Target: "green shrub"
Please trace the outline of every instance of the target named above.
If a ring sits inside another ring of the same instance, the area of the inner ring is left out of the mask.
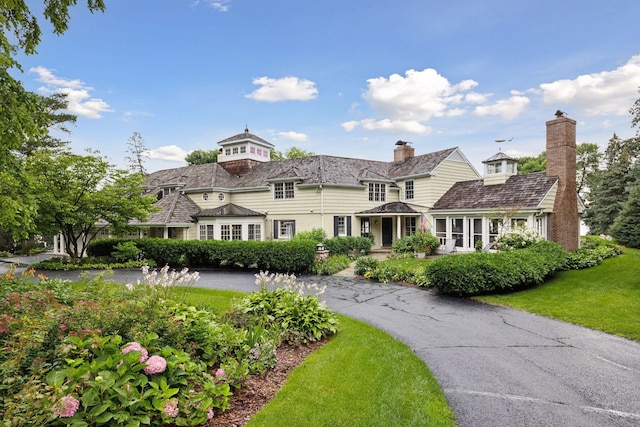
[[[337,331],[337,318],[318,298],[323,290],[314,285],[296,284],[294,276],[284,276],[288,285],[271,292],[266,288],[279,282],[266,274],[259,275],[265,285],[253,301],[259,301],[255,309],[247,309],[247,319],[257,320],[239,325],[220,320],[212,309],[188,306],[173,299],[182,285],[197,279],[197,273],[170,273],[162,269],[159,276],[147,271],[139,284],[113,285],[99,277],[86,279],[76,286],[63,282],[39,278],[37,282],[30,277],[16,278],[12,272],[0,277],[3,293],[0,297],[0,357],[0,416],[7,425],[22,425],[25,419],[34,425],[205,425],[214,410],[228,407],[231,388],[240,386],[249,373],[262,373],[276,364],[275,351],[282,338],[293,343],[315,341]],[[312,291],[318,295],[304,295]]]
[[[357,259],[354,268],[354,274],[363,276],[368,271],[374,270],[378,267],[379,261],[372,257],[365,256]]]
[[[120,262],[133,261],[138,261],[142,251],[136,246],[134,241],[128,241],[116,245],[114,250],[111,255],[115,259]]]
[[[540,242],[545,239],[535,230],[527,228],[523,226],[519,226],[509,232],[504,234],[497,239],[496,246],[500,251],[504,251],[524,249]]]
[[[333,255],[341,254],[354,256],[358,256],[369,253],[373,244],[372,239],[368,237],[352,236],[338,236],[324,240],[324,247]]]
[[[596,236],[581,236],[581,247],[576,251],[568,254],[562,270],[574,270],[592,267],[600,264],[605,259],[622,254],[622,248],[611,240],[604,237]]]
[[[393,251],[397,253],[409,253],[424,252],[426,256],[433,254],[440,245],[439,239],[434,236],[429,232],[421,232],[419,231],[411,235],[393,241],[392,246]]]
[[[312,269],[312,272],[321,275],[332,275],[337,273],[343,270],[348,267],[353,260],[346,255],[342,254],[337,255],[331,255],[326,259],[315,263]]]
[[[338,328],[338,320],[336,315],[319,299],[325,288],[318,288],[316,284],[297,283],[294,275],[270,274],[260,272],[257,276],[257,283],[260,290],[241,299],[237,305],[237,309],[244,315],[249,317],[255,323],[262,323],[265,327],[280,330],[282,339],[296,345],[320,340],[337,332]]]
[[[309,231],[299,231],[293,236],[292,240],[311,240],[317,244],[323,241],[327,238],[327,232],[322,228],[314,228]]]
[[[169,265],[175,267],[187,266],[191,268],[206,267],[218,267],[252,269],[257,269],[281,272],[305,272],[310,270],[315,261],[315,241],[304,239],[296,239],[289,241],[269,241],[183,240],[152,238],[128,240],[135,242],[136,247],[141,250],[140,256],[146,259],[152,260],[158,265]],[[90,256],[109,256],[115,251],[115,247],[128,241],[124,239],[100,239],[90,243],[87,252]]]
[[[560,245],[552,242],[542,241],[525,249],[512,251],[493,253],[473,253],[445,256],[437,259],[427,266],[426,273],[432,285],[436,287],[441,293],[457,295],[475,295],[494,292],[507,292],[543,283],[545,279],[561,268],[564,263],[566,253]]]

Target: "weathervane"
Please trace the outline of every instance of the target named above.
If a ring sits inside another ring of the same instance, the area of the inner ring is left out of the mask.
[[[500,144],[505,142],[509,142],[513,140],[514,139],[513,137],[508,140],[502,139],[496,139],[495,142]],[[501,153],[501,146],[499,146],[499,150]]]

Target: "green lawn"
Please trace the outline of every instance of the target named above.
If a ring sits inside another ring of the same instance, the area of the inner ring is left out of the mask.
[[[248,426],[272,427],[289,426],[381,426],[455,426],[454,417],[439,386],[424,363],[405,345],[383,332],[364,323],[344,316],[340,316],[342,330],[326,345],[308,357],[305,362],[292,372],[284,388],[251,421]]]
[[[481,301],[515,308],[549,317],[558,319],[640,341],[640,249],[625,249],[623,254],[606,260],[598,266],[582,270],[566,271],[558,273],[554,279],[534,288],[510,294],[476,297]]]
[[[285,385],[273,399],[247,425],[264,427],[275,426],[364,426],[455,426],[454,416],[439,386],[426,365],[407,346],[381,331],[367,324],[345,316],[340,316],[340,332],[332,338],[330,342],[312,354],[300,365],[292,371]],[[206,304],[225,312],[230,306],[232,299],[243,294],[236,292],[194,288],[185,288],[184,302],[196,305]]]

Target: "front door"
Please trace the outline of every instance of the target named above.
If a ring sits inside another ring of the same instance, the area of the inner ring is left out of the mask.
[[[393,239],[393,218],[382,218],[382,246],[391,246]]]

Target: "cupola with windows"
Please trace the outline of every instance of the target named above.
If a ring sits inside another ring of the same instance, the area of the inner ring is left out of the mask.
[[[244,160],[248,159],[260,162],[266,162],[270,161],[270,155],[271,151],[274,147],[274,145],[263,139],[249,132],[246,126],[244,132],[225,139],[217,143],[220,147],[220,153],[218,157],[218,163],[220,163],[237,160]]]
[[[517,159],[511,157],[502,152],[499,152],[482,163],[485,165],[484,181],[484,185],[491,185],[504,184],[510,176],[517,175]]]

